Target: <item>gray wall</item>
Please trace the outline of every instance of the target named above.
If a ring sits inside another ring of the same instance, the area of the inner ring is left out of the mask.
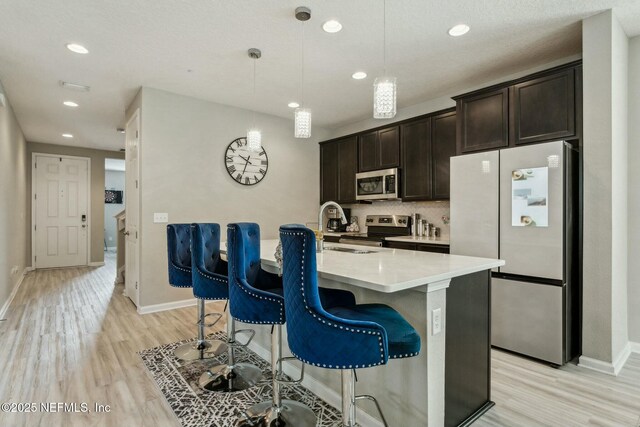
[[[628,342],[627,325],[627,133],[627,74],[628,70],[627,49],[628,39],[611,10],[583,20],[584,138],[584,221],[583,314],[583,356],[609,363],[615,362]]]
[[[105,177],[105,158],[111,158],[124,159],[124,152],[100,150],[59,145],[28,142],[28,159],[30,165],[32,153],[42,153],[86,157],[90,158],[91,166],[91,175],[90,179],[91,191],[90,213],[91,231],[91,238],[90,247],[91,255],[90,262],[104,262],[104,199]],[[31,198],[28,196],[28,208],[29,212],[28,219],[27,239],[31,243]],[[31,183],[31,173],[27,173],[27,186],[30,195]],[[28,255],[30,261],[31,259],[31,247],[29,242],[28,249]]]
[[[105,237],[106,243],[109,248],[115,248],[117,245],[117,220],[113,217],[125,208],[123,196],[123,204],[104,204],[104,221]],[[124,191],[125,185],[125,172],[121,171],[107,170],[105,172],[105,190],[117,190]]]
[[[293,121],[257,113],[255,122],[262,128],[264,146],[269,158],[269,170],[264,180],[254,186],[239,185],[227,173],[224,162],[224,155],[227,145],[234,139],[245,135],[253,114],[249,111],[204,101],[149,88],[142,88],[140,157],[141,161],[140,187],[141,191],[140,244],[141,253],[140,272],[140,305],[145,306],[192,298],[191,290],[173,288],[168,285],[166,247],[166,224],[153,224],[153,212],[168,212],[170,223],[187,222],[218,222],[226,232],[225,224],[237,221],[252,221],[260,224],[263,238],[276,238],[280,224],[294,222],[303,223],[317,219],[319,193],[319,153],[317,141],[327,138],[327,132],[314,126],[312,140],[301,140],[293,138]],[[129,115],[135,109],[129,107]]]
[[[0,195],[0,252],[0,307],[4,306],[8,298],[25,269],[30,263],[27,251],[26,221],[27,217],[27,192],[26,179],[28,167],[27,146],[24,136],[8,99],[5,107],[0,107]],[[18,268],[16,274],[10,274],[14,267]],[[0,93],[5,92],[0,82]]]
[[[628,242],[629,248],[628,259],[632,261],[628,263],[628,317],[629,340],[640,344],[640,264],[636,261],[640,259],[640,216],[640,174],[636,172],[640,164],[640,35],[629,41],[629,118],[629,151],[628,155],[629,169],[628,201],[629,205],[629,238]]]

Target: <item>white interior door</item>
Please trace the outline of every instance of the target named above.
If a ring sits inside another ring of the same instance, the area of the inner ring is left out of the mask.
[[[88,265],[88,241],[89,221],[88,214],[89,186],[88,182],[89,172],[89,159],[36,155],[34,159],[33,177],[34,187],[34,268],[44,268]]]
[[[139,260],[139,199],[139,155],[140,127],[139,110],[137,110],[126,125],[126,143],[125,158],[126,162],[125,175],[125,204],[126,208],[125,249],[125,294],[138,306]]]

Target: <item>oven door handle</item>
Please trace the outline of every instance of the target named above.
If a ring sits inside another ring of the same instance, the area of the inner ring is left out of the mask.
[[[344,244],[359,245],[363,246],[378,247],[383,247],[382,242],[378,241],[373,241],[356,239],[344,238],[340,238],[338,243]]]

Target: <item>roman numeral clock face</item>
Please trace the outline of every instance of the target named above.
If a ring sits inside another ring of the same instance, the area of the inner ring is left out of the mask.
[[[225,162],[226,168],[230,176],[237,182],[243,185],[254,185],[260,182],[266,175],[268,168],[268,158],[265,150],[262,147],[259,152],[248,150],[247,145],[246,137],[234,139],[228,146],[225,155]]]

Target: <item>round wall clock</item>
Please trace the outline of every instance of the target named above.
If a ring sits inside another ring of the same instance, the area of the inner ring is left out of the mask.
[[[263,146],[259,152],[248,150],[247,143],[245,136],[234,140],[228,145],[225,155],[225,163],[227,171],[232,178],[237,182],[243,185],[254,185],[260,182],[266,175],[268,168],[268,157]]]

